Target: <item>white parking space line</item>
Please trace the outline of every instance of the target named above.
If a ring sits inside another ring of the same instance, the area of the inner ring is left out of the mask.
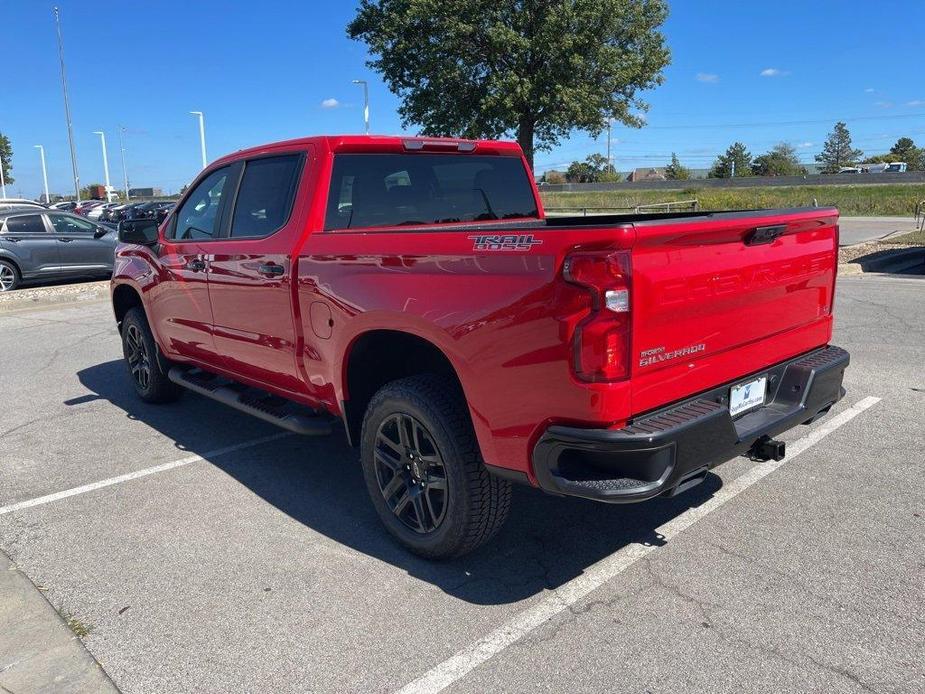
[[[414,694],[435,693],[441,691],[573,605],[656,549],[657,545],[638,544],[625,547],[589,567],[584,574],[564,584],[553,591],[538,604],[523,611],[485,637],[454,655],[399,690],[398,694]],[[878,397],[867,397],[829,420],[805,436],[787,445],[788,454],[782,461],[761,463],[722,487],[716,494],[703,504],[680,515],[656,529],[655,534],[666,540],[671,539],[726,503],[880,401]]]
[[[182,459],[84,485],[59,492],[0,507],[0,515],[6,514],[20,510],[46,504],[99,489],[177,468],[208,459],[247,449],[292,435],[288,432],[282,432],[206,452],[200,455],[193,455]]]

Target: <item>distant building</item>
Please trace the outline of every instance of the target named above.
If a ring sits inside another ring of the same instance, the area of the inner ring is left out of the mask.
[[[154,187],[148,188],[132,188],[128,191],[131,198],[150,198],[163,196],[162,189]]]
[[[631,182],[650,181],[663,181],[667,180],[667,176],[665,174],[665,169],[662,167],[642,167],[636,169],[629,175],[627,180]]]

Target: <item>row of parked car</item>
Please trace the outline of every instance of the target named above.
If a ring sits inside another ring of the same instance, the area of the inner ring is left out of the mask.
[[[63,210],[105,223],[116,224],[120,221],[145,218],[153,218],[160,222],[168,215],[175,205],[174,201],[157,201],[132,203],[108,202],[97,200],[89,200],[78,203],[71,201],[56,203],[50,206],[53,209]]]
[[[1,198],[0,203],[0,293],[15,290],[25,282],[59,281],[82,278],[107,277],[111,275],[117,238],[115,225],[120,221],[153,218],[162,221],[176,204],[170,201],[144,202],[124,204],[117,202],[109,203],[97,200],[59,203],[48,206],[26,199]]]

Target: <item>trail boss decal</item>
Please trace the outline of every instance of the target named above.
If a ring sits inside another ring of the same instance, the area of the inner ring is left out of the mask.
[[[473,250],[502,251],[518,251],[530,250],[532,246],[542,244],[542,240],[536,240],[532,234],[524,235],[476,235],[468,236],[469,239],[474,240]]]

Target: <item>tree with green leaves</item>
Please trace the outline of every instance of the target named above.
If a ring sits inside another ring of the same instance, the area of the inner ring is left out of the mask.
[[[898,139],[889,152],[889,162],[907,162],[907,170],[925,170],[925,149],[917,147],[912,139],[907,137],[903,137]]]
[[[850,134],[844,122],[837,122],[825,141],[822,152],[814,157],[816,162],[820,164],[822,173],[837,173],[842,167],[853,166],[863,157],[863,151],[852,147]]]
[[[12,174],[12,147],[8,137],[0,133],[0,158],[2,158],[2,169],[4,181],[7,185],[13,183],[15,179]]]
[[[717,157],[709,173],[709,177],[714,178],[725,178],[747,176],[752,176],[752,157],[743,143],[739,142],[735,142],[727,149],[725,153]]]
[[[668,180],[689,180],[692,176],[691,170],[683,166],[680,162],[676,154],[672,153],[671,163],[665,167],[665,175]]]
[[[753,173],[758,176],[794,176],[806,174],[806,168],[800,163],[796,150],[791,144],[782,142],[776,145],[766,153],[755,158],[752,167]]]
[[[424,135],[496,139],[514,133],[532,167],[534,151],[549,149],[575,128],[597,136],[605,129],[609,118],[635,128],[644,124],[638,112],[648,108],[637,93],[660,84],[671,56],[659,29],[669,13],[665,0],[395,0],[362,0],[356,16],[346,29],[351,38],[365,42],[374,58],[367,64],[381,73],[390,90],[401,98],[400,115],[404,126],[419,125]]]
[[[619,177],[606,157],[600,154],[595,153],[590,155],[582,162],[574,161],[568,168],[566,176],[570,182],[579,182],[583,183],[594,182],[616,181]]]

